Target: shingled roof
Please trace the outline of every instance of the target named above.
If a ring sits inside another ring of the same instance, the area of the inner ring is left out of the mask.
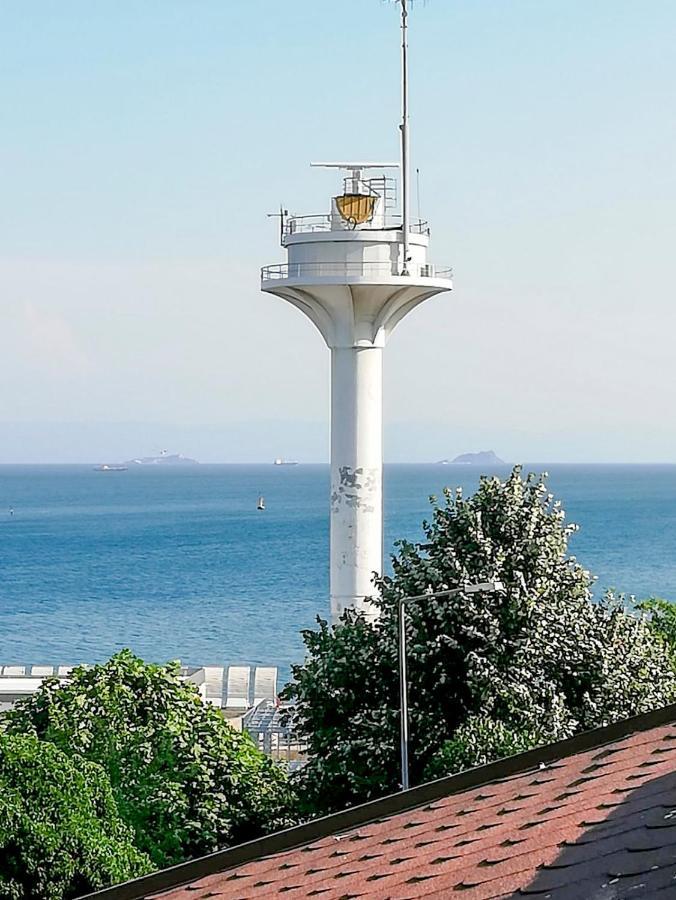
[[[281,897],[327,900],[401,900],[405,898],[438,897],[465,900],[515,900],[522,897],[544,900],[625,900],[676,897],[676,709],[675,705],[452,777],[446,778],[90,895],[98,900],[208,900],[258,900]]]

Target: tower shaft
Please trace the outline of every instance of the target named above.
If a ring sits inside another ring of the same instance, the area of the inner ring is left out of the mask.
[[[330,517],[330,584],[332,617],[335,621],[346,607],[362,607],[366,613],[374,611],[366,599],[373,594],[372,575],[382,573],[383,551],[383,515],[382,464],[383,456],[382,391],[383,349],[378,346],[334,347],[331,351],[331,474]]]

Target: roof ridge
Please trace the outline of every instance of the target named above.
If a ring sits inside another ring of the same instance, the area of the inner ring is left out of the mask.
[[[632,734],[643,732],[676,721],[676,703],[587,731],[552,744],[546,745],[509,757],[356,806],[238,845],[114,886],[82,896],[79,900],[140,900],[148,895],[169,890],[194,880],[323,839],[370,823],[377,819],[414,809],[432,801],[526,772],[536,767],[614,742]]]

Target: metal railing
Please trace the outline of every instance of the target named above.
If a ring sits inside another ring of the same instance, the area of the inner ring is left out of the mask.
[[[242,720],[242,728],[248,733],[260,750],[290,773],[302,767],[307,760],[307,745],[294,733],[289,721],[289,706],[282,707],[271,701],[265,700],[246,713]]]
[[[383,261],[363,262],[313,262],[289,263],[265,266],[261,270],[261,281],[292,280],[323,278],[363,278],[367,279],[400,277],[399,263]],[[432,264],[418,265],[409,265],[409,278],[452,279],[453,270],[449,267],[439,267]]]
[[[397,195],[397,179],[386,175],[374,176],[376,177],[363,178],[358,181],[357,192],[368,195],[382,198],[385,210],[393,209],[396,205]],[[355,188],[355,180],[352,174],[344,177],[343,182],[343,194],[350,194],[354,192]]]
[[[332,220],[330,215],[308,215],[306,216],[291,216],[286,218],[283,223],[282,233],[284,237],[305,233],[327,232],[332,230]],[[402,226],[402,217],[398,215],[375,216],[375,221],[370,221],[356,226],[355,230],[400,230]],[[430,228],[428,222],[418,219],[410,222],[410,232],[416,234],[430,235]]]

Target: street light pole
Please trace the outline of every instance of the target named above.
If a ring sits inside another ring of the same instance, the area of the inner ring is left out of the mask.
[[[398,612],[399,648],[400,701],[400,741],[402,790],[408,790],[409,786],[408,741],[408,709],[407,686],[406,649],[405,606],[407,598],[399,598]]]
[[[503,589],[502,583],[497,581],[479,583],[442,591],[426,593],[418,595],[401,597],[398,602],[398,627],[400,702],[400,742],[401,764],[401,781],[403,790],[409,790],[409,767],[408,752],[409,748],[408,721],[407,672],[405,615],[406,604],[434,599],[449,598],[464,593],[493,593]]]

